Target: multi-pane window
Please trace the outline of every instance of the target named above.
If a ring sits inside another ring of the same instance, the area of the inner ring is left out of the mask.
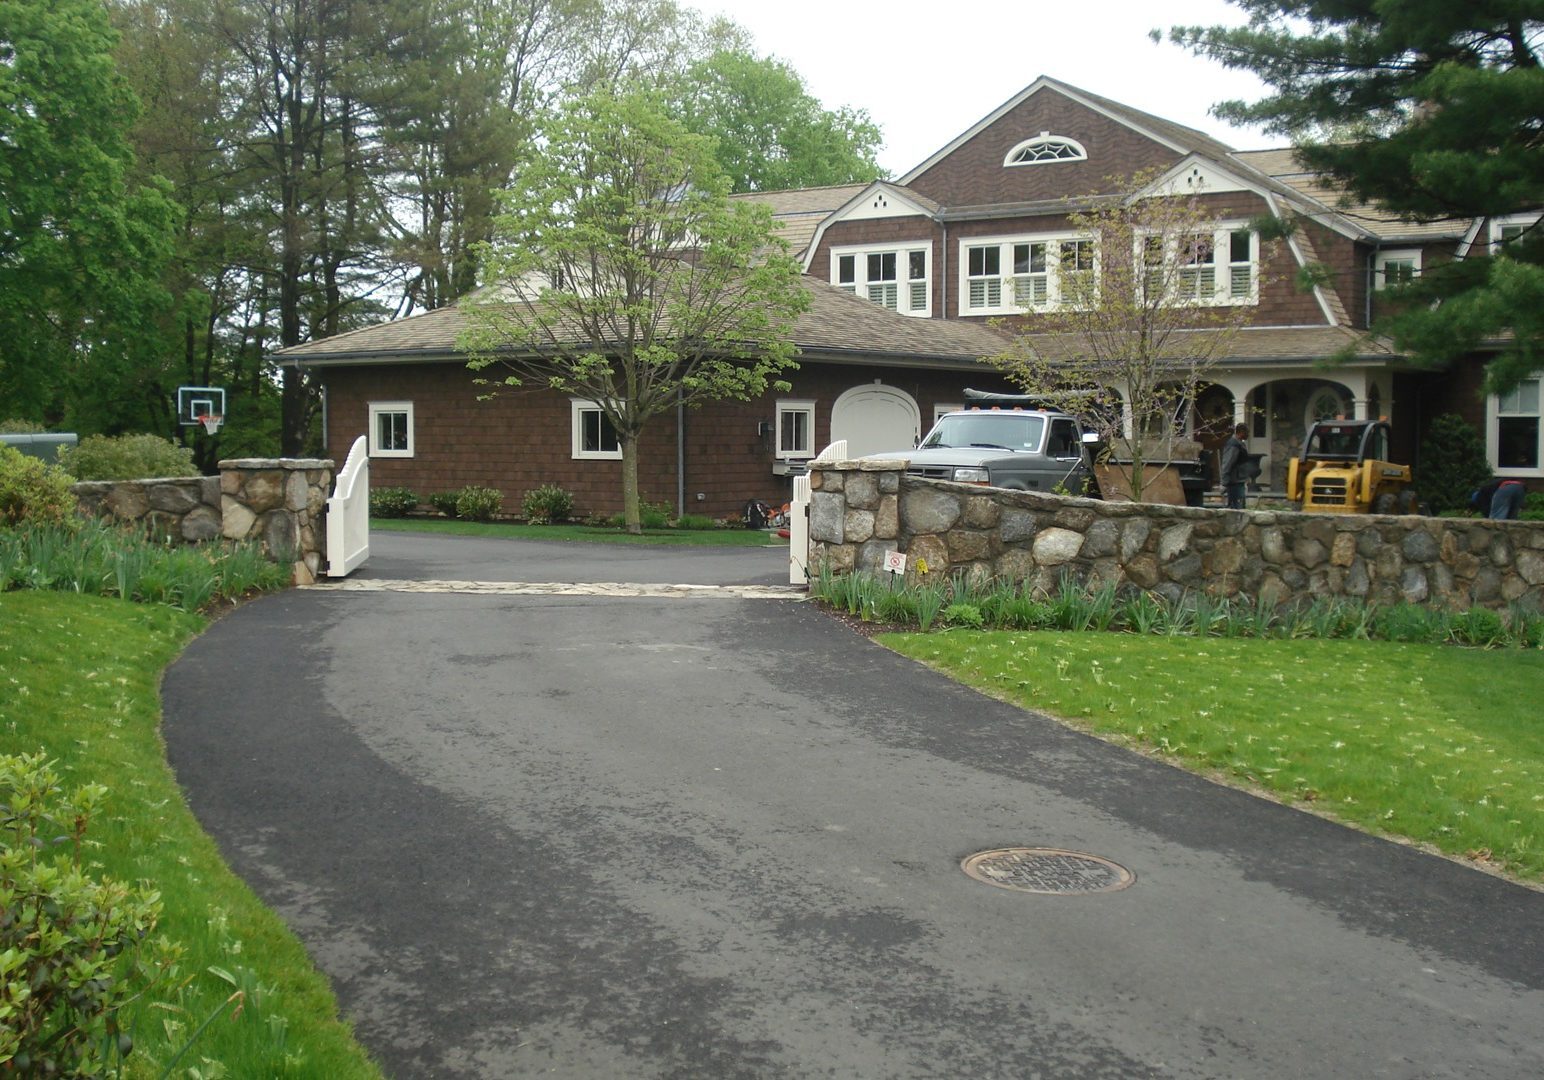
[[[1209,232],[1189,234],[1172,239],[1152,235],[1142,238],[1143,282],[1150,295],[1167,287],[1168,299],[1180,303],[1203,304],[1239,304],[1256,302],[1258,291],[1258,235],[1251,230],[1242,228],[1221,228]]]
[[[777,406],[777,430],[778,436],[776,456],[780,458],[810,458],[814,456],[813,436],[814,406],[813,401],[778,401]]]
[[[924,316],[930,314],[929,253],[928,248],[900,246],[860,251],[834,251],[832,260],[833,283],[842,290],[855,293],[891,310],[910,315]]]
[[[596,402],[587,400],[571,399],[571,456],[575,459],[620,459],[622,455],[619,438],[613,424]]]
[[[373,457],[413,457],[413,406],[411,402],[375,402],[369,404],[369,454]]]
[[[962,253],[965,272],[963,313],[989,314],[1031,310],[1046,311],[1089,303],[1096,283],[1095,243],[1092,238],[1047,236],[965,245]],[[1011,268],[1007,276],[1002,273],[1004,266]]]
[[[987,246],[973,246],[967,249],[967,307],[972,310],[985,309],[998,309],[1002,307],[1001,245],[994,244]]]
[[[1410,284],[1421,272],[1421,252],[1417,248],[1408,250],[1391,250],[1379,252],[1375,260],[1374,287],[1378,290]]]
[[[1087,160],[1087,153],[1082,144],[1068,137],[1052,135],[1043,131],[1039,136],[1022,142],[1009,151],[1004,160],[1004,166],[1029,165],[1061,161]]]
[[[1541,378],[1531,378],[1523,381],[1509,393],[1491,398],[1493,419],[1489,436],[1497,471],[1514,471],[1537,472],[1541,468]]]

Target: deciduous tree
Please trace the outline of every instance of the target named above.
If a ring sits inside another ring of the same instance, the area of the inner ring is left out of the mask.
[[[650,94],[601,91],[571,103],[547,119],[542,132],[543,154],[521,169],[504,197],[495,240],[486,253],[489,286],[469,308],[472,326],[464,343],[475,354],[470,366],[481,372],[497,365],[502,378],[486,378],[492,390],[529,383],[594,401],[614,432],[621,451],[624,513],[628,531],[639,532],[638,441],[647,424],[662,413],[719,399],[748,399],[764,392],[794,361],[790,325],[807,303],[797,264],[776,238],[767,208],[728,200],[728,183],[714,159],[710,140],[685,131]]]
[[[1220,230],[1199,198],[1181,193],[1150,192],[1148,176],[1137,176],[1127,186],[1127,193],[1067,215],[1074,239],[1048,244],[1026,271],[1002,281],[1003,289],[1023,290],[1017,302],[1029,308],[1050,291],[1041,281],[1056,280],[1056,305],[1007,350],[986,360],[1029,394],[1079,417],[1106,443],[1103,465],[1116,473],[1135,501],[1143,501],[1148,465],[1174,460],[1185,420],[1212,367],[1228,350],[1249,309],[1239,302],[1257,293],[1259,260],[1247,257],[1256,239],[1249,230]],[[1248,267],[1230,267],[1230,246],[1242,243]]]

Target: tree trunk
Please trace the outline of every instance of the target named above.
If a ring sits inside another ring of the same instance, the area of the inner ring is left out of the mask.
[[[636,435],[618,435],[622,453],[622,473],[624,508],[624,520],[626,531],[631,534],[641,534],[641,521],[638,480],[638,441]]]

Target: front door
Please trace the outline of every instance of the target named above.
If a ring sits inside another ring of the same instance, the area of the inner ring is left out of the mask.
[[[915,400],[904,391],[879,383],[855,387],[845,392],[833,403],[831,419],[831,441],[847,440],[849,459],[890,452],[910,452],[920,439],[920,412]]]

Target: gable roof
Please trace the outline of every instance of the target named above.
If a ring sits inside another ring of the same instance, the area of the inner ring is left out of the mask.
[[[901,176],[896,183],[904,186],[911,183],[960,147],[1034,95],[1048,90],[1062,95],[1116,121],[1180,154],[1197,152],[1218,158],[1225,158],[1234,151],[1231,147],[1204,133],[1086,91],[1051,77],[1043,75],[978,121],[924,161]]]
[[[916,366],[937,363],[970,363],[1004,349],[1010,338],[980,323],[915,318],[901,315],[807,275],[799,280],[811,299],[809,309],[797,319],[791,335],[803,358],[879,362]],[[456,342],[469,323],[463,309],[452,306],[366,327],[284,349],[270,354],[282,363],[321,366],[461,360],[466,356]]]

